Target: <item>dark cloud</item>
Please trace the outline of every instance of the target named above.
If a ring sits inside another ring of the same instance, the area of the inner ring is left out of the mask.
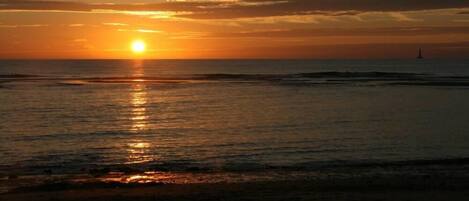
[[[210,9],[205,12],[192,14],[190,18],[201,18],[205,19],[224,18],[255,17],[277,16],[290,15],[320,14],[325,15],[354,15],[362,12],[379,11],[387,12],[388,11],[414,11],[438,9],[459,8],[469,7],[469,1],[453,0],[442,1],[440,0],[395,0],[391,1],[387,0],[362,0],[358,1],[344,0],[291,0],[289,1],[273,1],[278,3],[267,4],[254,6],[250,6],[236,5],[225,7]],[[267,1],[251,0],[245,0],[245,2],[256,3],[265,2]]]
[[[319,14],[324,15],[354,15],[362,12],[377,11],[412,11],[438,9],[459,8],[464,8],[469,7],[469,1],[459,0],[395,0],[391,1],[387,0],[362,0],[358,1],[344,0],[245,0],[240,3],[232,2],[216,2],[212,1],[186,2],[167,2],[140,4],[90,4],[78,2],[48,1],[18,0],[0,0],[0,9],[5,10],[53,10],[76,11],[91,11],[95,9],[100,9],[124,11],[178,11],[190,12],[190,14],[186,14],[181,17],[200,19],[225,19],[293,15]]]
[[[306,29],[298,29],[276,30],[261,31],[241,32],[236,32],[214,33],[208,37],[270,37],[268,38],[277,37],[312,37],[335,36],[372,36],[376,35],[383,36],[407,36],[428,35],[451,34],[469,34],[469,26],[453,26],[451,27],[393,27],[371,28],[328,28]]]
[[[287,3],[275,4],[271,4],[267,6],[282,8],[284,10],[296,11],[301,10],[311,10],[334,11],[348,10],[365,11],[408,11],[421,10],[440,9],[469,7],[469,1],[457,0],[404,0],[355,0],[356,1],[348,0],[291,0]],[[243,0],[247,2],[265,2],[261,0]],[[277,0],[278,2],[282,2],[281,0]]]
[[[193,12],[205,10],[204,7],[207,7],[220,5],[220,3],[212,2],[168,2],[145,4],[92,4],[82,3],[78,1],[74,2],[54,1],[44,1],[22,0],[0,0],[0,10],[50,10],[73,11],[89,11],[101,9],[124,11],[195,11]]]

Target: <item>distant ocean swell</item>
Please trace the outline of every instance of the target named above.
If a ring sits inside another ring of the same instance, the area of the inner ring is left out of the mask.
[[[431,74],[404,73],[384,72],[343,72],[332,71],[328,72],[301,73],[295,74],[199,74],[170,76],[153,76],[149,77],[145,76],[107,77],[60,77],[22,74],[6,74],[0,75],[0,83],[27,81],[33,81],[37,82],[44,81],[52,81],[62,85],[83,85],[91,83],[131,83],[166,84],[184,84],[214,82],[246,82],[250,83],[257,82],[264,82],[277,84],[296,85],[345,85],[349,84],[372,85],[410,85],[433,86],[469,86],[469,76],[443,76]]]

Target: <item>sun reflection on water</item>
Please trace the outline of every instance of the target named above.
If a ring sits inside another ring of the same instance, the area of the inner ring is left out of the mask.
[[[132,131],[138,131],[146,129],[148,124],[148,120],[149,118],[147,114],[146,103],[147,105],[147,93],[145,89],[146,85],[139,83],[133,85],[133,87],[131,95],[132,112],[130,117],[132,121]]]
[[[158,172],[148,171],[150,172],[145,172],[137,174],[127,174],[119,172],[117,172],[111,173],[99,179],[100,180],[104,182],[110,182],[127,183],[125,184],[134,183],[138,183],[142,184],[149,183],[158,183],[162,182],[167,183],[172,183],[176,180],[181,176],[177,174],[166,172]]]
[[[133,75],[136,79],[132,83],[132,87],[130,93],[130,99],[131,111],[130,115],[131,125],[130,131],[137,133],[142,132],[148,129],[149,119],[148,113],[147,109],[149,100],[148,98],[148,94],[144,80],[139,78],[144,75],[142,64],[142,61],[135,61],[134,66],[134,73]],[[149,154],[152,145],[144,140],[135,138],[130,141],[132,142],[127,143],[127,149],[128,155],[126,164],[135,164],[149,162],[153,160],[152,154]]]
[[[261,174],[258,172],[247,173],[231,172],[173,172],[151,171],[144,172],[130,174],[122,172],[113,172],[98,178],[99,181],[104,182],[112,183],[114,182],[128,184],[141,184],[162,183],[185,184],[208,183],[229,183],[252,182],[288,180],[295,178],[304,178],[308,176],[320,177],[317,173],[305,172],[296,172],[296,171],[287,173],[283,172],[265,172]]]
[[[151,148],[151,144],[147,142],[135,142],[131,143],[128,143],[128,147],[127,151],[129,155],[128,156],[128,160],[125,164],[137,164],[142,163],[149,162],[153,160],[153,158],[149,153],[149,149]]]
[[[132,120],[132,131],[138,131],[143,130],[147,128],[148,122],[149,117],[148,117],[147,113],[148,93],[143,79],[138,78],[143,76],[143,70],[142,66],[141,61],[137,61],[134,65],[134,73],[133,77],[137,77],[134,81],[132,85],[131,94],[131,98],[130,102],[132,107],[131,115],[130,119]]]

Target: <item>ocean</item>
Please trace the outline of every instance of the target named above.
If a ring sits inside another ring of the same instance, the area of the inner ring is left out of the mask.
[[[84,182],[91,180],[146,183],[151,182],[215,182],[246,181],[262,179],[277,180],[298,176],[302,177],[321,176],[321,171],[335,167],[346,168],[373,164],[381,167],[401,165],[443,164],[455,160],[464,160],[469,157],[469,60],[424,60],[8,60],[0,61],[0,190],[35,183],[69,180]]]

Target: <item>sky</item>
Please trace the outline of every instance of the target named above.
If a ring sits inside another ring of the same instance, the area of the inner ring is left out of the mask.
[[[291,0],[48,0],[0,0],[0,59],[123,59],[139,57],[152,59],[245,58],[302,58],[327,59],[416,58],[419,48],[423,48],[424,56],[432,58],[469,58],[469,1],[464,0]],[[135,40],[145,41],[147,48],[145,52],[137,55],[131,52],[130,43]]]

